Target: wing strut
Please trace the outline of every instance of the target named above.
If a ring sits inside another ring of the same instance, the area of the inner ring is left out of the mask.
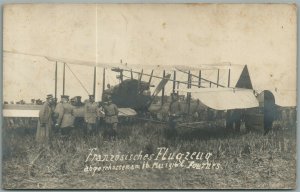
[[[191,93],[187,93],[187,99],[188,109],[187,113],[189,116],[190,112],[190,107],[191,97]],[[190,89],[191,87],[191,73],[189,70],[188,75],[188,83],[187,88]]]
[[[122,69],[124,71],[131,72],[139,75],[142,73],[140,72],[135,71],[124,69]],[[152,78],[164,79],[163,77],[155,75],[153,75],[152,74]],[[176,80],[177,83],[181,83],[187,85],[189,84],[185,81],[183,81],[181,82]],[[198,84],[196,84],[190,83],[191,86],[198,87]],[[148,76],[150,77],[151,75],[149,74],[143,73],[144,76]],[[118,68],[116,68],[117,70],[114,70],[112,71],[119,72],[118,70],[121,70]],[[187,74],[187,72],[179,70],[179,71]],[[202,78],[202,80],[207,81],[209,82],[210,81]],[[205,87],[201,85],[200,87],[202,88],[206,88]],[[169,81],[174,81],[173,79],[169,79]],[[226,86],[220,85],[218,86],[223,87],[224,87]],[[190,74],[193,76],[194,76],[196,75]],[[217,83],[212,82],[215,84]],[[196,76],[197,77],[198,79],[198,76]]]
[[[201,80],[208,82],[210,84],[210,88],[212,84],[217,85],[220,87],[225,87],[225,86],[214,82],[207,79],[201,77]],[[178,69],[177,70],[183,73],[188,74],[188,72]],[[193,74],[189,74],[193,77],[197,77],[198,79],[198,76]],[[193,85],[192,83],[191,85]]]
[[[164,87],[163,85],[162,90],[161,102],[161,106],[163,106],[164,102],[165,89],[165,85]],[[165,78],[165,70],[163,70],[163,78]]]
[[[55,69],[55,101],[57,101],[57,62],[56,60]]]
[[[153,76],[154,69],[153,71],[152,69],[151,74],[149,80],[148,84],[149,82],[149,87]]]
[[[96,65],[94,68],[94,73],[93,86],[93,94],[95,98],[96,84]]]
[[[230,81],[231,69],[229,67],[228,76],[228,87],[230,87]]]
[[[104,96],[105,86],[105,68],[103,68],[103,79],[102,92],[102,102],[104,100]]]
[[[62,95],[65,95],[65,69],[66,63],[64,63],[63,68],[63,91]]]
[[[217,87],[219,87],[219,70],[218,68],[217,75]]]
[[[176,72],[174,69],[173,80],[173,91],[172,89],[173,95],[175,93],[176,85]]]
[[[140,91],[140,87],[143,74],[143,68],[139,76],[138,83],[138,91]]]
[[[201,70],[199,70],[198,84],[198,88],[202,87],[201,86]]]

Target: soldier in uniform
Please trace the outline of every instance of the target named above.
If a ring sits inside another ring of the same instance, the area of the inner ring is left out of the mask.
[[[55,113],[57,113],[58,118],[57,118],[55,127],[60,129],[61,134],[64,134],[62,135],[69,133],[71,128],[73,128],[74,120],[74,116],[72,115],[74,107],[69,102],[69,96],[65,95],[62,95],[61,98],[61,102],[58,104],[57,105],[55,109]]]
[[[177,121],[180,116],[182,111],[181,109],[181,105],[179,101],[178,100],[178,95],[177,93],[173,93],[171,94],[172,100],[169,107],[169,124],[170,128],[173,128],[173,130],[176,126]]]
[[[81,97],[82,96],[76,96],[75,99],[75,105],[78,106],[82,106]]]
[[[107,84],[107,89],[104,90],[103,98],[104,97],[103,99],[105,99],[103,100],[107,102],[109,99],[109,97],[110,99],[113,92],[113,87],[109,84]]]
[[[52,106],[53,104],[53,97],[50,93],[49,95],[47,95],[46,101],[43,105],[39,112],[39,116],[37,129],[36,136],[36,141],[39,143],[43,143],[47,144],[49,140],[53,124],[52,115],[53,112],[51,104]]]
[[[94,95],[89,95],[89,100],[85,103],[84,112],[84,119],[86,124],[87,132],[90,133],[94,130],[98,128],[96,127],[97,119],[98,105],[95,101]]]
[[[241,125],[242,115],[242,110],[240,109],[234,109],[232,115],[234,126],[234,131],[239,132],[240,132]]]
[[[74,106],[76,105],[74,96],[73,98],[70,99],[70,104]]]
[[[119,111],[117,106],[113,103],[111,98],[109,96],[107,104],[106,103],[103,107],[105,115],[105,122],[111,131],[112,131],[116,132],[117,128],[118,120],[118,115]]]

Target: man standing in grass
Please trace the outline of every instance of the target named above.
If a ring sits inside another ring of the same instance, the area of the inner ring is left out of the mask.
[[[177,122],[180,117],[182,111],[181,108],[180,102],[178,100],[178,95],[177,93],[173,93],[171,94],[172,100],[169,107],[169,124],[170,128],[175,129],[176,127]]]
[[[113,135],[116,134],[117,127],[118,123],[118,115],[119,111],[117,106],[113,103],[111,98],[109,96],[107,104],[106,103],[103,107],[105,114],[105,121],[107,125],[111,132],[114,132]]]
[[[61,98],[61,103],[57,104],[55,110],[56,116],[59,118],[57,118],[55,127],[60,129],[61,134],[63,134],[64,135],[69,133],[70,131],[74,126],[74,116],[72,115],[73,113],[74,106],[72,106],[69,102],[69,96],[65,95],[62,95]]]
[[[89,95],[89,100],[85,103],[84,112],[84,119],[86,124],[87,132],[88,133],[90,134],[91,133],[94,131],[98,130],[97,129],[96,124],[97,126],[97,119],[98,105],[95,101],[95,99],[94,95]]]
[[[53,98],[52,94],[48,94],[45,102],[39,112],[39,117],[37,129],[36,134],[36,141],[39,143],[43,143],[48,144],[53,124],[52,115],[53,111],[52,107],[53,103]]]

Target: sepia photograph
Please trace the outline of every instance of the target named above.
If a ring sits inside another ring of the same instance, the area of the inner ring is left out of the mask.
[[[180,4],[67,4],[7,4],[3,6],[3,45],[2,158],[2,188],[8,189],[190,189],[296,189],[297,67],[297,4],[206,4],[202,3]]]

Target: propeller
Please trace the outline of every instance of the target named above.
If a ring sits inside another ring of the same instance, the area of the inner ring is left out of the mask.
[[[160,82],[157,86],[151,97],[151,100],[149,100],[148,107],[149,108],[154,100],[154,99],[162,90],[166,85],[169,80],[171,76],[171,74],[167,74]]]
[[[165,86],[169,80],[171,76],[171,74],[167,74],[160,82],[156,88],[152,95],[152,97],[156,97]]]

